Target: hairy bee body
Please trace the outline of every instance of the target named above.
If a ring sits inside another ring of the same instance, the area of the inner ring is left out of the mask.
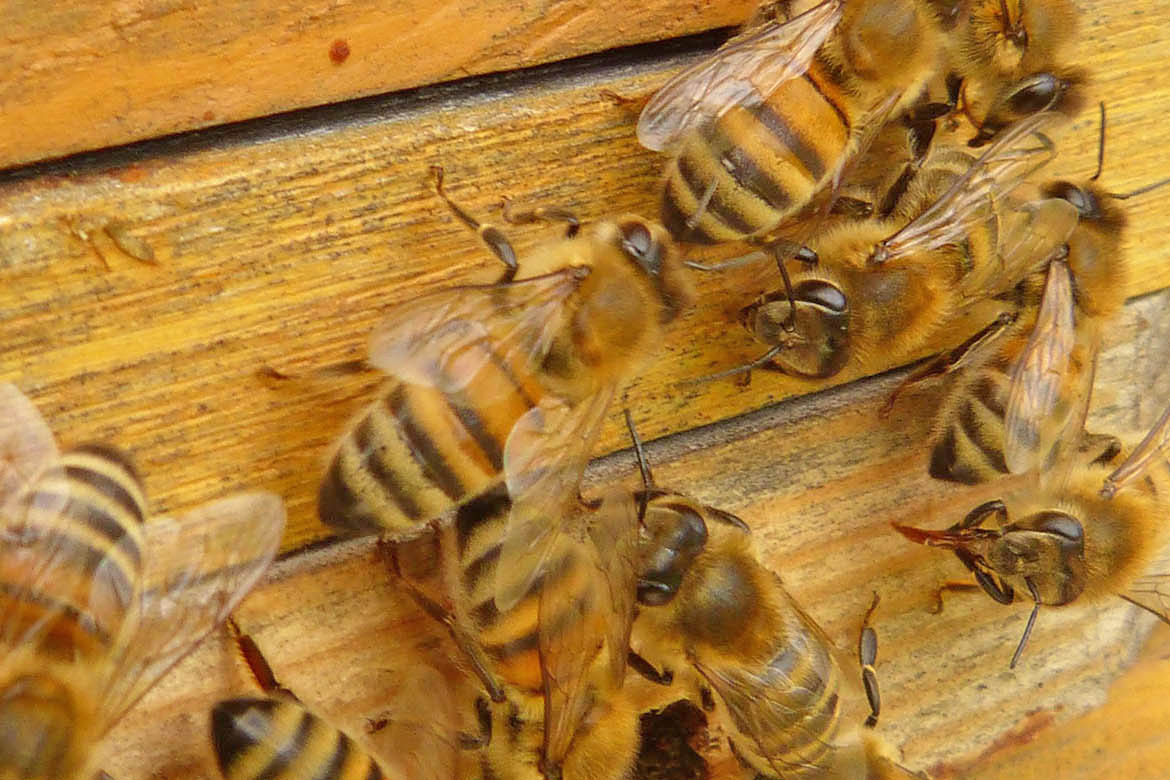
[[[379,365],[394,374],[380,395],[343,436],[319,492],[318,509],[323,522],[351,533],[383,532],[396,539],[419,534],[430,520],[490,488],[508,468],[508,441],[522,419],[537,427],[547,419],[544,410],[554,405],[586,414],[594,401],[606,402],[613,387],[631,374],[659,347],[662,327],[689,298],[689,289],[670,253],[669,238],[661,227],[631,217],[597,224],[591,234],[563,240],[536,253],[522,265],[528,275],[513,282],[443,291],[411,303],[401,321],[384,327],[385,357]],[[584,436],[577,449],[587,448],[595,432]],[[552,448],[560,458],[569,446]]]
[[[759,95],[747,87],[730,89],[729,105],[716,107],[715,116],[682,134],[673,145],[674,156],[666,171],[660,218],[677,240],[706,244],[763,238],[804,209],[837,178],[844,163],[857,153],[872,125],[902,112],[917,96],[938,65],[939,48],[933,15],[913,0],[883,0],[871,3],[846,3],[835,26],[806,63],[800,34],[771,56],[779,61],[791,55],[797,75],[781,79],[776,87]],[[744,81],[751,85],[750,64],[742,74],[734,64],[759,33],[750,28],[714,56],[713,63],[726,62],[726,82]],[[701,78],[668,85],[665,91],[685,100],[688,90],[699,91],[693,101],[719,103],[720,82],[713,86],[700,67]],[[652,103],[641,123],[672,114],[670,110],[655,111]],[[832,1],[810,11],[827,17]],[[787,25],[801,25],[799,16]],[[824,26],[810,32],[824,34]]]
[[[212,711],[212,740],[220,770],[225,780],[399,780],[408,779],[387,776],[361,746],[326,722],[291,700],[264,698],[239,698],[219,702]]]
[[[7,616],[0,637],[5,658],[0,665],[0,779],[72,778],[87,761],[100,695],[83,667],[102,668],[134,626],[129,597],[138,584],[142,569],[142,524],[147,511],[141,484],[126,456],[111,448],[91,444],[63,454],[58,467],[45,472],[27,493],[25,521],[11,530],[19,536],[20,551],[15,546],[0,550],[0,614]],[[34,592],[18,585],[29,556],[53,556],[55,573]],[[37,512],[38,507],[52,508],[47,513]]]

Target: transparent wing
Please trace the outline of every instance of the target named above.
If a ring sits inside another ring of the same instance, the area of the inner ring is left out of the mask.
[[[569,508],[576,502],[580,480],[591,453],[614,391],[611,385],[575,404],[547,395],[515,424],[505,445],[504,466],[506,484],[513,503],[502,543],[496,574],[494,601],[501,612],[514,607],[541,574],[558,537],[571,517],[577,517]]]
[[[1168,407],[1141,442],[1126,459],[1124,463],[1108,476],[1102,488],[1102,495],[1110,497],[1135,479],[1145,474],[1151,465],[1158,462],[1165,462],[1168,454],[1167,444],[1170,439],[1170,407]]]
[[[603,498],[602,504],[593,514],[588,525],[588,533],[597,554],[596,565],[599,579],[606,583],[607,589],[602,605],[602,612],[606,622],[606,641],[609,651],[611,681],[619,687],[624,679],[637,590],[637,550],[639,526],[637,505],[633,495],[627,491],[611,493]]]
[[[58,463],[59,453],[51,431],[37,410],[14,384],[0,384],[0,514],[7,516],[20,502],[28,489],[42,472]]]
[[[546,275],[504,284],[459,287],[437,292],[403,304],[375,327],[369,342],[369,362],[374,366],[408,383],[432,386],[444,392],[454,393],[465,387],[488,361],[502,358],[507,364],[544,355],[556,330],[557,316],[565,299],[575,291],[590,271],[585,267],[569,267]]]
[[[144,568],[137,623],[121,636],[122,644],[107,685],[101,732],[113,725],[143,694],[223,620],[254,585],[275,555],[284,529],[285,512],[281,498],[269,493],[239,494],[206,504],[176,519],[154,518],[145,525]]]
[[[959,242],[974,229],[996,215],[1018,183],[1047,164],[1055,154],[1054,147],[1043,132],[1057,125],[1063,118],[1054,112],[1044,112],[1020,121],[1004,132],[932,206],[876,247],[871,262],[878,263],[889,262],[912,253],[926,251]]]
[[[1128,589],[1119,594],[1121,598],[1135,605],[1152,614],[1164,623],[1170,624],[1170,573],[1158,573],[1138,578]]]
[[[815,53],[841,19],[843,0],[828,0],[787,22],[772,21],[746,31],[728,41],[709,58],[673,77],[652,97],[640,115],[637,127],[637,139],[646,148],[659,151],[672,147],[686,132],[709,123],[733,106],[759,103],[775,92],[782,83],[805,74]]]
[[[386,725],[372,734],[369,739],[386,771],[386,777],[395,780],[449,780],[457,776],[459,719],[450,683],[441,672],[424,661],[402,671],[401,683],[389,695],[389,705],[384,714]]]
[[[1048,198],[1030,202],[1004,216],[1003,232],[999,240],[999,263],[978,265],[962,281],[964,295],[970,300],[981,300],[1004,293],[1021,279],[1043,268],[1060,253],[1079,222],[1078,211],[1069,201],[1058,198]]]
[[[1085,368],[1074,359],[1077,337],[1071,274],[1066,263],[1057,261],[1050,264],[1041,306],[1027,343],[1013,365],[1005,414],[1004,453],[1009,472],[1019,474],[1040,467],[1052,446],[1063,434],[1068,420],[1076,418],[1087,398],[1087,393],[1078,392]]]

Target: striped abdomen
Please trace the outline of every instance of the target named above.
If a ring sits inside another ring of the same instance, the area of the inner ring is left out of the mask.
[[[60,465],[40,477],[26,498],[26,510],[18,516],[4,519],[7,542],[0,552],[0,643],[10,648],[31,646],[53,660],[96,665],[116,645],[140,581],[142,566],[142,524],[148,512],[142,487],[127,456],[111,448],[91,444],[63,454]]]
[[[840,85],[841,76],[816,60],[802,78],[789,80],[759,106],[735,106],[704,130],[689,134],[667,171],[660,219],[678,241],[709,244],[738,240],[768,231],[803,209],[833,174],[854,139],[854,127],[859,116]]]
[[[539,629],[541,619],[554,631],[574,620],[589,619],[602,613],[596,570],[578,542],[568,535],[561,536],[561,544],[553,550],[542,573],[517,605],[501,613],[494,604],[495,565],[507,523],[510,502],[502,491],[497,490],[461,507],[456,520],[454,531],[458,544],[460,604],[467,626],[492,665],[492,672],[513,690],[533,696],[544,696],[539,645]],[[545,598],[545,609],[553,612],[540,615],[542,591]]]
[[[393,381],[342,439],[318,494],[318,512],[324,523],[349,533],[385,532],[399,539],[418,534],[425,524],[443,512],[481,493],[501,477],[505,444],[517,420],[539,401],[544,390],[526,373],[526,367],[508,364],[484,341],[472,349],[483,350],[482,363],[465,382],[454,376],[436,384],[457,388],[446,392],[436,387]]]
[[[221,773],[226,780],[384,780],[386,776],[368,754],[350,738],[294,702],[274,699],[240,698],[220,702],[212,711],[212,741]]]
[[[932,477],[966,484],[974,484],[990,480],[1009,473],[1004,453],[1005,439],[1005,413],[1010,385],[1008,366],[1003,360],[996,360],[977,369],[976,378],[946,401],[940,417],[940,430],[931,453],[929,472]]]

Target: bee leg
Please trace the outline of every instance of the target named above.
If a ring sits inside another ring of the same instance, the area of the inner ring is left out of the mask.
[[[444,169],[438,165],[433,165],[429,168],[433,176],[435,191],[460,221],[476,232],[482,242],[507,268],[498,281],[501,285],[513,281],[518,269],[516,254],[506,236],[496,227],[481,223],[447,196],[443,187]]]
[[[980,587],[977,583],[966,581],[949,581],[942,584],[935,592],[934,596],[935,602],[933,606],[927,609],[930,614],[942,614],[944,607],[943,593],[949,591],[970,591],[978,589]]]
[[[629,667],[651,682],[664,686],[668,686],[672,684],[673,680],[673,672],[669,669],[664,669],[661,673],[647,660],[632,650],[628,651],[628,663]]]
[[[406,590],[408,594],[424,612],[445,626],[456,645],[466,657],[476,675],[480,679],[493,702],[501,702],[505,700],[503,690],[488,669],[488,665],[479,645],[474,639],[464,631],[450,611],[424,593],[407,577],[403,575],[399,564],[396,546],[380,541],[379,546],[386,557],[388,570]]]
[[[480,730],[480,734],[472,735],[465,732],[459,732],[458,737],[459,747],[464,750],[477,750],[485,748],[490,744],[492,736],[492,727],[490,705],[487,699],[481,696],[476,698],[475,704],[477,721]]]
[[[864,723],[866,727],[871,728],[876,725],[880,712],[880,692],[875,668],[877,653],[877,636],[869,621],[880,602],[880,595],[874,590],[872,601],[863,618],[858,643],[858,656],[861,667],[862,680],[868,702],[871,710]]]
[[[251,635],[243,632],[233,616],[229,616],[226,621],[226,625],[231,635],[241,658],[246,664],[253,679],[264,693],[270,695],[277,694],[282,695],[295,701],[299,701],[295,694],[278,680],[270,664]]]
[[[610,102],[636,118],[648,102],[650,98],[650,94],[646,94],[632,97],[620,94],[615,91],[608,89],[603,89],[598,93],[601,98]]]
[[[1041,604],[1040,596],[1030,578],[1026,578],[1025,582],[1034,600],[1034,605],[1027,622],[1024,632],[1014,653],[1008,668],[1015,668],[1033,629]]]
[[[990,323],[957,347],[947,352],[930,359],[916,368],[897,386],[879,412],[879,417],[884,418],[888,417],[900,394],[913,385],[935,376],[944,376],[957,370],[968,364],[974,355],[978,354],[995,342],[1015,319],[1015,313],[1005,312],[999,315]]]
[[[580,221],[571,211],[558,207],[539,207],[525,211],[515,211],[512,207],[512,202],[510,198],[503,198],[503,218],[510,224],[529,224],[537,222],[567,222],[566,238],[573,238],[578,234],[580,227]]]
[[[959,522],[951,526],[948,530],[953,531],[982,526],[988,516],[995,516],[997,524],[1001,526],[1006,523],[1008,516],[1006,506],[1001,499],[994,499],[983,503],[973,509]]]

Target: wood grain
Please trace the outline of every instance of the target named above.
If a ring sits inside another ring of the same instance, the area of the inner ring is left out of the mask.
[[[653,215],[660,158],[636,146],[628,113],[598,96],[603,87],[635,96],[653,88],[690,57],[651,58],[632,63],[559,66],[294,116],[237,132],[178,139],[10,176],[0,184],[0,378],[16,382],[39,405],[64,444],[104,438],[132,451],[159,511],[181,510],[236,488],[266,488],[286,496],[291,514],[286,550],[324,537],[314,511],[316,484],[334,441],[351,415],[373,398],[377,376],[319,377],[320,368],[362,357],[368,331],[395,304],[441,286],[495,279],[496,263],[433,197],[426,172],[432,162],[447,166],[449,191],[475,213],[498,218],[499,197],[509,194],[522,204],[568,205],[587,220],[624,211]],[[699,278],[700,302],[674,329],[659,360],[627,389],[648,439],[732,416],[820,387],[814,383],[759,372],[746,390],[731,381],[679,384],[751,360],[762,351],[732,320],[740,307],[780,282],[773,268],[752,266]],[[1153,88],[1160,76],[1157,30],[1170,23],[1170,7],[1140,8],[1137,14],[1100,2],[1088,12],[1083,64],[1097,69],[1096,92],[1110,101],[1110,128],[1105,183],[1122,191],[1163,176],[1163,150],[1170,142],[1166,92]],[[1127,202],[1132,222],[1126,247],[1135,267],[1132,295],[1170,285],[1165,194],[1156,192]],[[1093,169],[1097,122],[1091,111],[1064,136],[1055,171],[1082,177]],[[554,227],[530,226],[510,231],[520,252],[558,235]],[[616,409],[599,444],[602,453],[625,445]],[[254,372],[263,365],[306,378],[282,383],[263,383]],[[127,237],[146,243],[156,260],[142,263]]]
[[[888,525],[892,519],[942,527],[998,489],[965,489],[929,480],[923,466],[938,387],[923,387],[900,402],[895,418],[881,424],[876,413],[899,376],[862,381],[649,444],[656,480],[733,511],[752,524],[763,557],[835,642],[848,654],[874,589],[883,597],[875,616],[884,707],[878,731],[900,749],[907,766],[930,769],[936,777],[1016,778],[1015,767],[1034,767],[1036,778],[1054,760],[1073,777],[1105,777],[1116,766],[1150,771],[1115,776],[1165,777],[1164,725],[1170,702],[1149,692],[1170,684],[1170,668],[1164,660],[1170,637],[1163,626],[1130,674],[1111,684],[1137,656],[1153,620],[1120,601],[1044,610],[1018,670],[1007,665],[1028,613],[1027,604],[1002,607],[981,594],[953,597],[939,616],[926,612],[935,586],[964,572],[951,555],[905,543]],[[296,555],[282,563],[237,612],[241,623],[261,644],[279,676],[311,706],[354,734],[388,705],[388,691],[419,662],[441,663],[453,653],[445,638],[390,581],[370,542],[359,540]],[[116,751],[106,766],[114,777],[213,778],[206,741],[206,711],[218,697],[252,690],[224,642],[212,640],[186,661],[138,706],[109,738]],[[1096,430],[1128,430],[1151,392],[1144,382],[1165,380],[1144,370],[1153,344],[1163,351],[1170,293],[1132,303],[1101,365],[1102,386],[1117,388],[1129,377],[1123,392],[1101,392],[1091,423]],[[594,464],[591,484],[636,483],[637,473],[628,451]],[[473,688],[463,679],[458,695],[467,697]]]
[[[0,168],[175,133],[482,74],[536,65],[603,50],[739,24],[749,16],[755,4],[747,0],[691,0],[685,3],[558,0],[519,3],[508,0],[400,0],[389,3],[372,0],[291,2],[287,0],[223,1],[215,3],[81,0],[62,5],[29,0],[6,0],[0,7],[5,29],[0,36],[0,98],[6,118],[0,125]]]

